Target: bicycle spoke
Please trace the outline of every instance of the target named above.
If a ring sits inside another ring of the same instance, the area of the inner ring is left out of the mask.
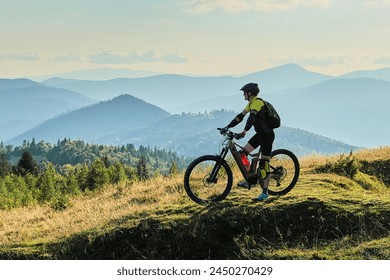
[[[269,189],[270,193],[280,195],[285,194],[293,188],[298,178],[299,168],[299,164],[295,156],[291,152],[284,150],[280,150],[271,157],[270,165],[271,169],[270,178]]]
[[[198,159],[193,162],[185,176],[185,187],[187,192],[191,198],[198,203],[205,203],[213,201],[220,201],[227,195],[230,190],[232,182],[232,178],[231,171],[227,164],[225,163],[215,168],[219,161],[216,156],[206,156]],[[213,175],[213,170],[216,171]]]

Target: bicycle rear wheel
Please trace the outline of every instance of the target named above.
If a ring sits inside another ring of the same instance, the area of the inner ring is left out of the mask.
[[[270,162],[270,180],[268,188],[268,193],[271,195],[285,195],[294,187],[297,182],[299,177],[300,167],[299,162],[297,158],[291,151],[283,149],[279,149],[272,152]]]
[[[218,156],[214,155],[205,155],[194,160],[188,167],[184,176],[184,188],[189,197],[195,202],[199,204],[206,204],[212,202],[217,202],[223,200],[229,193],[232,186],[233,178],[231,169],[225,160]]]

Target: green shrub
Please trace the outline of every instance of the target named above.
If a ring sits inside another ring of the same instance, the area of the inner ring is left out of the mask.
[[[96,159],[92,164],[88,173],[87,180],[87,188],[90,190],[94,190],[103,188],[106,184],[108,184],[110,180],[108,172],[105,166],[103,161],[99,159]]]
[[[58,197],[52,202],[51,207],[53,209],[57,211],[61,211],[67,209],[70,205],[70,204],[69,200],[67,196],[63,195]]]
[[[343,153],[339,158],[339,159],[334,162],[329,162],[314,169],[315,174],[316,173],[333,173],[338,175],[345,176],[352,179],[357,173],[362,165],[360,163],[352,153],[351,153],[347,156],[346,157]]]

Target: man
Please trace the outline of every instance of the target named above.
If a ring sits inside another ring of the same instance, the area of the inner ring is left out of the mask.
[[[268,199],[269,172],[270,172],[269,164],[272,147],[275,136],[273,129],[269,127],[265,121],[266,108],[263,101],[257,97],[260,91],[257,83],[248,83],[241,88],[245,99],[248,103],[244,110],[233,119],[224,129],[228,129],[237,125],[244,119],[245,115],[250,113],[243,131],[241,132],[241,136],[244,137],[247,131],[253,126],[254,126],[256,133],[248,142],[244,147],[243,152],[247,155],[260,146],[262,150],[262,155],[259,164],[259,175],[263,180],[264,184],[262,187],[262,193],[254,200],[263,201]],[[244,187],[248,187],[248,183],[246,181],[239,183],[239,186]]]

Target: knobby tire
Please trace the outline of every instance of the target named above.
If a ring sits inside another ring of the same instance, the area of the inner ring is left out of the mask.
[[[300,167],[299,162],[297,158],[291,151],[284,149],[280,149],[272,151],[271,156],[270,162],[271,170],[271,177],[268,189],[268,193],[271,195],[284,195],[291,191],[296,184],[298,180],[300,171]],[[277,180],[273,179],[277,176],[277,170],[281,170],[279,169],[283,170],[284,179],[279,182],[281,186],[277,186]],[[279,158],[284,159],[278,161]]]
[[[193,201],[199,204],[207,204],[211,202],[218,202],[224,199],[228,195],[231,190],[233,182],[233,177],[231,169],[227,162],[219,156],[215,155],[204,155],[194,160],[188,167],[184,176],[184,187],[187,194]],[[216,167],[217,163],[219,168],[217,176],[214,182],[209,181],[212,170]]]

